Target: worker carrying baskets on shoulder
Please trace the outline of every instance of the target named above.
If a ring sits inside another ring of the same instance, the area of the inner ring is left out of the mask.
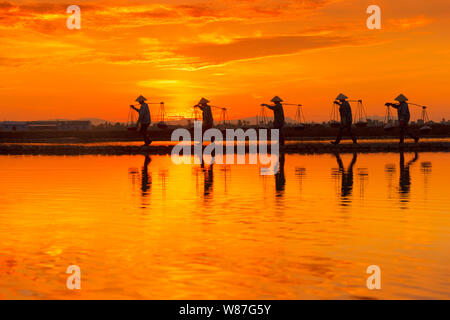
[[[419,138],[410,132],[409,127],[410,115],[409,106],[407,102],[408,98],[401,93],[395,100],[399,102],[398,104],[390,103],[384,104],[389,107],[389,106],[397,109],[399,126],[400,128],[400,134],[399,138],[400,140],[400,144],[404,143],[405,134],[409,136],[418,144]]]
[[[203,123],[202,124],[202,130],[206,130],[210,129],[214,126],[214,122],[211,107],[208,103],[210,102],[210,101],[204,98],[202,98],[197,105],[194,106],[194,108],[199,108],[202,112]]]
[[[202,111],[202,120],[203,118],[202,125],[202,136],[206,133],[204,132],[210,129],[213,128],[214,124],[213,114],[212,113],[211,106],[209,105],[210,101],[209,100],[205,98],[201,98],[201,99],[198,104],[193,107],[195,108],[193,109],[198,108]],[[215,142],[215,137],[211,137],[211,142]]]
[[[283,128],[285,123],[284,122],[284,111],[282,102],[284,100],[277,96],[276,96],[271,100],[270,101],[274,103],[273,105],[269,105],[264,103],[260,106],[266,107],[273,111],[273,128],[279,130],[280,138],[280,145],[284,146],[284,137]]]
[[[285,144],[285,140],[283,130],[283,128],[285,124],[285,120],[284,111],[282,103],[283,101],[280,97],[276,96],[270,101],[274,103],[274,105],[262,104],[261,106],[266,107],[270,109],[274,112],[274,117],[273,128],[279,130],[279,137],[280,145],[284,145]]]
[[[354,144],[357,144],[357,140],[356,136],[352,133],[352,124],[353,120],[351,107],[349,102],[347,101],[348,97],[341,93],[336,99],[333,103],[339,106],[339,112],[341,120],[338,134],[335,141],[331,144],[339,144],[343,136],[344,132],[347,132],[351,137]]]
[[[130,105],[130,107],[140,114],[137,123],[138,127],[140,125],[139,133],[142,135],[146,146],[151,145],[152,141],[147,134],[147,130],[151,123],[151,117],[149,108],[147,103],[145,102],[147,99],[141,95],[135,100],[142,106],[140,108],[136,108],[134,105]]]

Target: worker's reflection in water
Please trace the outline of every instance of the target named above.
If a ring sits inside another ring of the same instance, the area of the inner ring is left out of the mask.
[[[285,188],[286,181],[285,177],[285,173],[284,169],[285,165],[285,156],[284,152],[280,152],[280,154],[278,157],[278,170],[275,176],[276,196],[279,197],[283,196]]]
[[[142,196],[144,197],[148,195],[151,188],[152,181],[151,174],[149,174],[148,169],[148,165],[150,164],[151,160],[150,155],[146,153],[144,164],[142,168],[141,181],[141,186]]]
[[[348,202],[349,197],[352,195],[353,185],[353,169],[355,164],[357,160],[357,153],[353,153],[353,156],[351,161],[347,169],[348,170],[345,170],[342,159],[341,158],[339,154],[335,154],[337,163],[338,163],[339,169],[339,173],[341,177],[341,197],[344,201],[342,202]]]
[[[211,159],[207,161],[206,165],[205,162],[205,158],[204,160],[202,156],[201,163],[201,168],[203,172],[204,178],[204,196],[207,197],[212,193],[214,179],[213,172],[213,167],[215,159],[215,154],[213,153]],[[203,149],[204,151],[204,146]]]
[[[399,189],[399,193],[402,199],[402,202],[408,202],[407,198],[408,198],[410,191],[411,184],[410,167],[413,164],[419,159],[418,153],[416,151],[414,156],[415,157],[405,164],[405,159],[404,152],[400,151],[400,170]]]
[[[204,166],[202,168],[204,176],[204,196],[209,196],[212,192],[214,179],[213,172],[213,164],[211,163],[210,165]]]

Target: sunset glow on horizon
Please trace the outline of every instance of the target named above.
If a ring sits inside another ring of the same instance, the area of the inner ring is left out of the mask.
[[[449,16],[450,4],[448,0],[371,1],[355,0],[212,0],[90,1],[80,0],[73,3],[57,0],[51,2],[0,0],[0,120],[23,120],[99,118],[111,121],[126,121],[129,106],[140,93],[153,102],[165,101],[168,116],[190,116],[193,106],[204,95],[216,106],[227,107],[230,119],[253,117],[258,113],[261,103],[267,103],[276,94],[288,102],[303,104],[307,121],[328,121],[333,100],[341,91],[353,99],[364,99],[367,116],[384,117],[384,103],[392,100],[402,92],[413,102],[429,106],[429,117],[435,121],[450,117],[447,97],[450,68]],[[382,30],[370,30],[366,27],[367,7],[373,3],[381,7]],[[67,8],[71,3],[81,7],[81,30],[69,30],[66,26]],[[421,109],[411,109],[413,121],[419,117]],[[287,116],[293,118],[296,110],[286,109]],[[152,108],[152,113],[157,115],[158,109]]]

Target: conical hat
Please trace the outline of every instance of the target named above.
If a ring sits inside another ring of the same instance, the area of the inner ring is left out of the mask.
[[[400,102],[404,102],[408,101],[408,98],[406,97],[402,94],[401,94],[396,98],[395,99],[395,100]]]
[[[141,95],[135,100],[137,102],[146,101],[147,99]]]
[[[338,100],[344,100],[348,98],[347,96],[341,93],[342,94],[338,94],[340,95],[335,99]]]
[[[199,102],[199,104],[206,104],[210,102],[210,101],[204,98],[202,98]]]
[[[283,101],[280,97],[276,96],[270,101],[273,102],[283,102]]]

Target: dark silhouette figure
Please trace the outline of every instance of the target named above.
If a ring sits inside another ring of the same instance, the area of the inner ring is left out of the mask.
[[[195,107],[199,108],[202,112],[202,117],[203,121],[202,124],[202,128],[203,130],[207,130],[213,127],[214,123],[211,107],[208,103],[211,102],[203,97]]]
[[[418,159],[419,157],[417,152],[415,152],[415,154],[414,158],[405,164],[405,161],[404,152],[400,152],[400,171],[399,188],[399,192],[401,196],[408,196],[410,192],[411,183],[410,170],[410,166],[415,163]]]
[[[142,167],[141,182],[141,186],[142,196],[144,197],[148,195],[148,191],[150,190],[152,182],[151,176],[148,171],[148,166],[151,161],[151,159],[148,153],[145,157],[144,166]]]
[[[144,146],[149,146],[152,142],[152,141],[147,134],[147,130],[151,123],[151,118],[149,109],[148,104],[144,101],[148,100],[144,97],[140,95],[136,100],[141,106],[138,110],[134,105],[130,105],[130,107],[140,114],[137,123],[138,127],[140,125],[139,133],[143,136],[144,144],[145,142]]]
[[[357,160],[357,155],[358,154],[354,153],[350,164],[347,169],[346,171],[345,169],[342,160],[339,154],[335,154],[337,163],[338,163],[339,168],[339,172],[341,176],[341,197],[345,199],[346,199],[352,194],[354,178],[353,175],[353,169],[355,164]]]
[[[203,118],[202,125],[202,139],[204,136],[204,132],[214,127],[214,120],[210,104],[209,106],[210,101],[204,98],[202,98],[197,105],[194,106],[194,108],[199,108],[202,112],[202,120]],[[211,137],[211,142],[215,141],[215,137]]]
[[[213,171],[213,166],[215,159],[213,154],[210,162],[206,167],[205,165],[205,161],[203,158],[203,152],[206,147],[202,147],[201,168],[202,169],[204,176],[204,196],[209,196],[211,193],[213,185],[214,180]]]
[[[285,124],[285,119],[283,106],[281,102],[283,102],[283,100],[277,96],[276,96],[270,101],[274,103],[274,105],[262,104],[262,106],[264,106],[270,109],[274,112],[274,117],[273,128],[279,130],[279,137],[280,145],[284,145],[285,143],[285,139],[284,135],[283,128]]]
[[[395,99],[400,103],[396,104],[390,103],[386,103],[386,106],[390,106],[397,109],[398,117],[400,132],[399,136],[400,142],[398,143],[403,144],[404,142],[405,135],[407,135],[413,139],[414,139],[415,143],[419,143],[419,137],[415,136],[409,129],[410,114],[409,107],[408,102],[407,104],[408,99],[402,94]]]
[[[357,140],[356,136],[352,133],[352,124],[353,120],[351,107],[349,102],[345,99],[347,99],[346,95],[340,94],[334,103],[339,106],[339,110],[341,121],[339,131],[335,141],[331,144],[339,144],[345,132],[351,137],[354,144],[356,144]]]
[[[278,169],[277,173],[275,175],[275,183],[276,187],[277,197],[282,196],[283,193],[285,189],[286,180],[285,177],[285,169],[284,171],[285,163],[285,156],[284,152],[281,152],[278,158],[279,158]]]

